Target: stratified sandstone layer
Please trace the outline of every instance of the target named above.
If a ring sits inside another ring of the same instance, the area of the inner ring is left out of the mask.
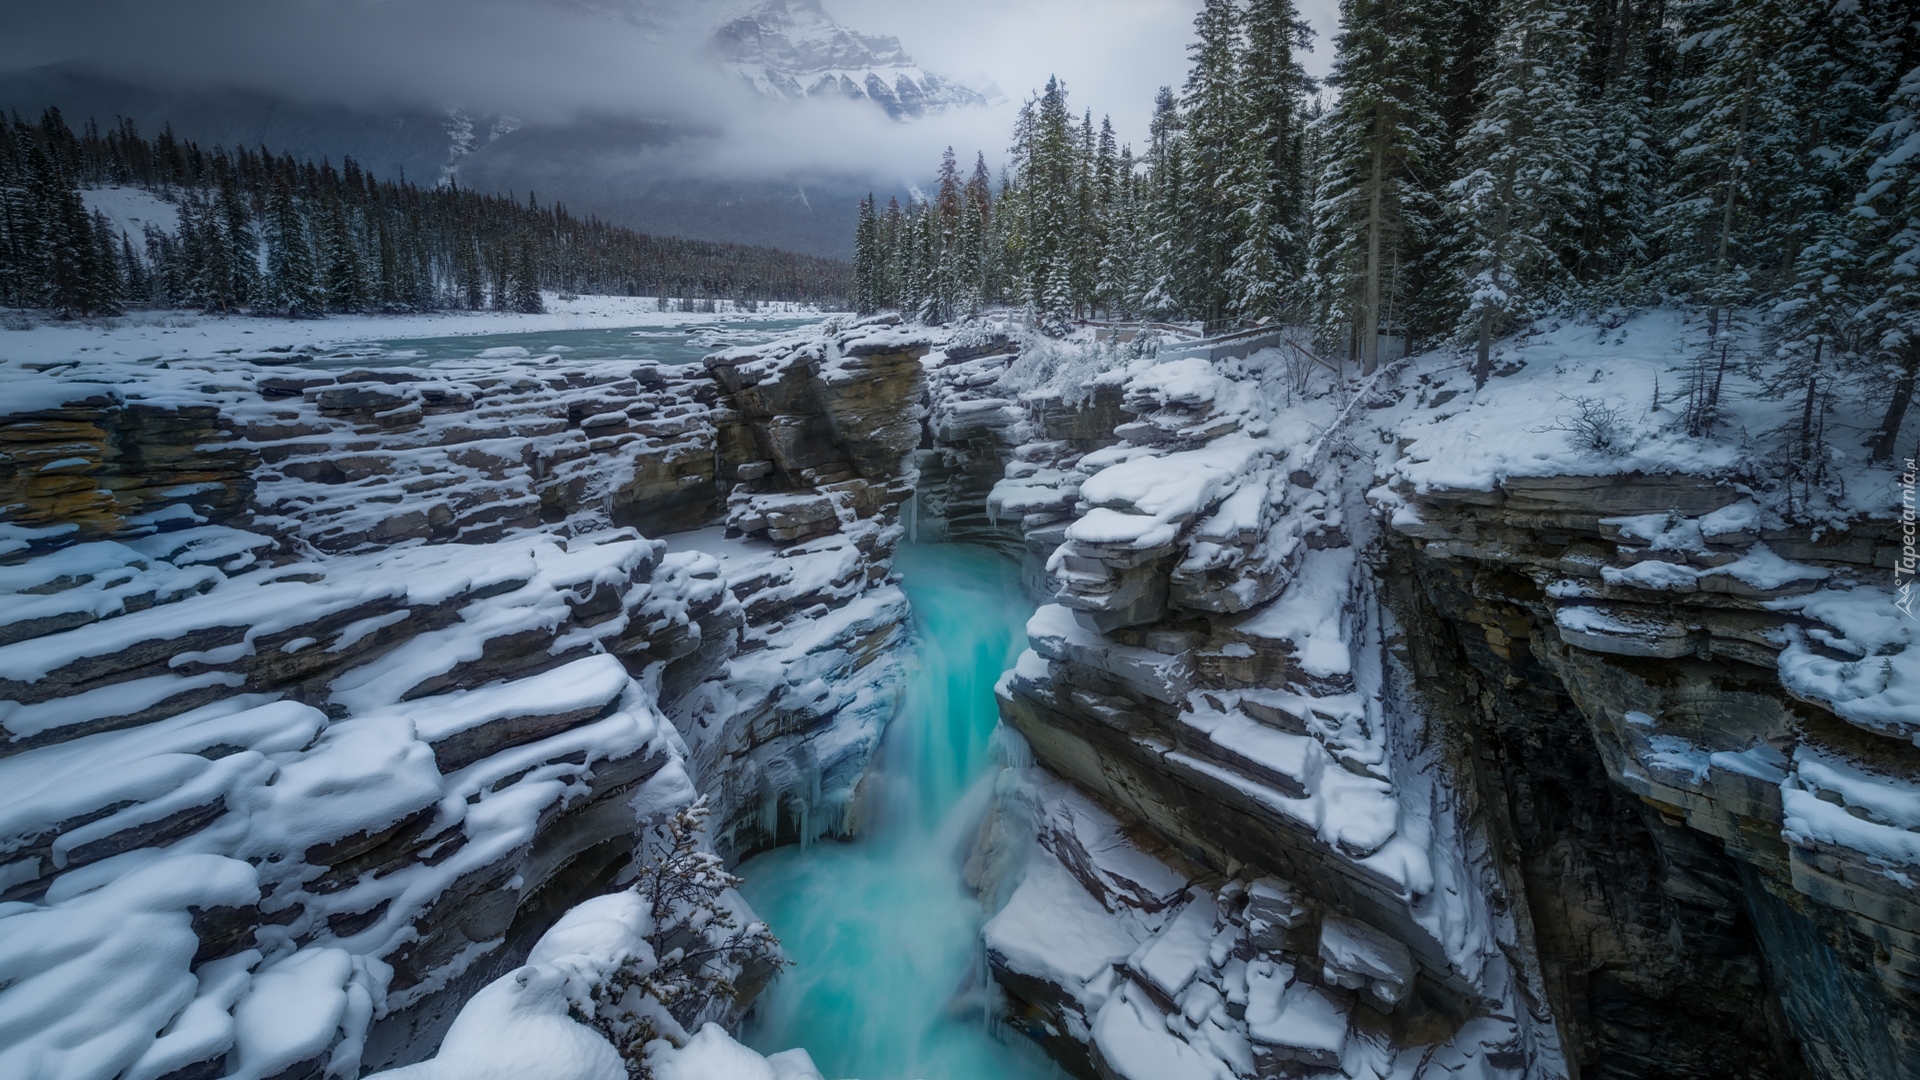
[[[780,398],[731,378],[747,358],[683,367],[539,357],[341,371],[229,361],[65,365],[40,375],[31,397],[63,404],[5,416],[0,489],[0,893],[9,932],[63,943],[60,957],[0,978],[0,996],[33,995],[48,1023],[10,1053],[86,1047],[92,1075],[310,1077],[420,1058],[472,991],[513,967],[565,910],[624,881],[639,828],[705,790],[714,794],[714,845],[728,857],[853,826],[856,786],[894,704],[908,605],[888,577],[899,503],[912,491],[905,454],[918,440],[922,339],[881,322],[775,344],[765,354]],[[137,989],[137,1008],[75,1007],[52,984]],[[699,543],[674,548],[654,537],[710,524]],[[766,972],[745,973],[742,1005]]]

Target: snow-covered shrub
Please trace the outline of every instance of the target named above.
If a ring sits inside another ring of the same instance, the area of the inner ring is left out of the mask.
[[[1129,343],[1112,342],[1098,343],[1056,339],[1037,332],[1029,332],[1021,339],[1020,354],[999,380],[1000,387],[1018,394],[1039,391],[1058,392],[1068,405],[1078,405],[1091,396],[1093,380],[1100,375],[1157,352],[1157,339],[1145,335]]]
[[[1605,456],[1618,456],[1630,449],[1631,439],[1624,422],[1624,412],[1620,407],[1603,400],[1583,395],[1570,399],[1575,411],[1560,416],[1553,422],[1535,430],[1540,432],[1557,431],[1568,434],[1569,440],[1576,448]]]
[[[634,1080],[649,1080],[646,1045],[660,1039],[682,1047],[705,1022],[729,1016],[736,1003],[736,978],[756,968],[763,974],[785,964],[778,941],[764,921],[740,922],[742,908],[735,892],[739,881],[701,841],[710,809],[704,796],[646,832],[636,858],[638,878],[631,887],[651,915],[645,937],[649,949],[639,950],[594,987],[592,1015],[575,1015],[605,1036],[621,1053]]]

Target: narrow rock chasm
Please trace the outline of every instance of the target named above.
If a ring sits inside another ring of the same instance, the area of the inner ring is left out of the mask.
[[[123,371],[94,360],[42,372],[57,405],[10,418],[0,576],[0,788],[0,902],[74,948],[55,967],[77,984],[137,965],[228,1020],[170,1042],[140,1016],[88,1037],[141,1077],[345,1075],[429,1058],[468,1001],[555,947],[632,881],[645,828],[705,794],[705,842],[789,943],[794,969],[741,965],[727,995],[654,1016],[693,1041],[713,1021],[768,1054],[806,1045],[832,1071],[951,1068],[1133,1080],[1167,1076],[1915,1077],[1920,919],[1903,866],[1920,764],[1895,700],[1911,640],[1871,620],[1889,545],[1869,521],[1821,529],[1775,519],[1735,482],[1708,474],[1507,475],[1475,488],[1426,480],[1434,385],[1395,364],[1364,384],[1314,389],[1272,355],[1114,354],[1071,386],[1036,378],[1013,337],[849,321],[710,353],[700,366],[534,357],[292,373],[233,359]],[[245,988],[279,986],[305,1026],[252,1024]],[[117,926],[164,947],[125,950]]]

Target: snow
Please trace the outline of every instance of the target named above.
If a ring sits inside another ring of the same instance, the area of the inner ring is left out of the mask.
[[[1218,912],[1210,896],[1196,890],[1170,925],[1128,958],[1126,965],[1170,998],[1178,998],[1208,960]]]
[[[1260,462],[1260,446],[1253,440],[1231,436],[1205,448],[1161,457],[1138,457],[1101,469],[1081,485],[1081,498],[1093,505],[1142,513],[1159,521],[1184,521],[1220,499],[1230,485]]]
[[[1328,1063],[1340,1060],[1340,1051],[1346,1047],[1346,1011],[1324,990],[1307,982],[1294,982],[1281,997],[1273,1015],[1254,1019],[1254,1004],[1248,1002],[1248,1030],[1256,1041],[1290,1049],[1303,1059]]]
[[[656,1080],[821,1080],[821,1075],[803,1048],[764,1057],[736,1042],[718,1024],[708,1023],[683,1048],[675,1049],[660,1041],[652,1045],[647,1059]]]
[[[1590,476],[1625,472],[1717,474],[1740,464],[1742,451],[1736,440],[1697,440],[1674,428],[1669,415],[1651,406],[1656,376],[1664,375],[1667,394],[1678,385],[1674,372],[1687,358],[1690,339],[1679,311],[1654,311],[1641,314],[1613,331],[1576,321],[1506,346],[1505,363],[1525,363],[1517,374],[1491,379],[1479,393],[1468,390],[1467,407],[1452,411],[1412,410],[1399,425],[1400,436],[1411,440],[1390,473],[1422,492],[1439,489],[1489,490],[1509,476]],[[1603,456],[1578,447],[1566,432],[1557,429],[1577,408],[1571,398],[1585,394],[1621,405],[1628,451],[1618,456]]]
[[[373,1074],[386,1080],[627,1080],[626,1066],[612,1045],[597,1032],[569,1017],[568,973],[553,965],[527,965],[484,987],[461,1008],[435,1056],[417,1064]]]
[[[1139,944],[1140,929],[1106,909],[1080,885],[1052,853],[1039,849],[1028,858],[1023,879],[1004,907],[985,924],[981,934],[986,947],[1017,971],[1043,978],[1065,990],[1089,1016],[1100,1008],[1110,988],[1103,976],[1125,960]]]
[[[1294,585],[1282,598],[1236,628],[1243,634],[1291,642],[1298,665],[1306,674],[1322,678],[1351,673],[1352,663],[1341,619],[1355,560],[1354,548],[1330,548],[1309,552],[1294,579]]]
[[[81,198],[88,211],[104,213],[117,233],[125,233],[137,252],[145,252],[145,231],[150,226],[164,233],[178,233],[180,216],[178,207],[147,190],[135,187],[106,187],[81,190]]]
[[[1897,607],[1891,590],[1871,586],[1826,589],[1803,596],[1770,601],[1764,606],[1775,611],[1797,614],[1817,623],[1811,630],[1792,625],[1786,629],[1787,645],[1778,658],[1780,682],[1793,693],[1820,703],[1846,721],[1867,729],[1909,738],[1920,738],[1920,625]]]
[[[1202,1053],[1168,1032],[1161,1014],[1143,992],[1129,985],[1107,1002],[1094,1021],[1093,1040],[1113,1073],[1122,1080],[1166,1080],[1177,1077],[1186,1080],[1233,1080],[1233,1073],[1220,1061]]]
[[[603,1035],[578,1020],[603,1008],[594,991],[607,988],[624,964],[644,973],[656,964],[648,938],[655,928],[646,900],[630,889],[591,899],[570,909],[534,945],[524,965],[489,984],[464,1005],[432,1059],[372,1075],[389,1080],[625,1080],[627,1065]],[[646,1062],[656,1080],[823,1080],[802,1048],[764,1057],[738,1044],[718,1024],[708,1023],[677,1047],[664,1038],[647,1045]],[[655,1003],[641,1003],[667,1031],[679,1028]],[[620,998],[617,1007],[629,1007],[632,994]],[[736,895],[732,901],[752,918]]]
[[[250,989],[234,1008],[235,1043],[230,1076],[239,1080],[265,1080],[328,1050],[338,1036],[345,1036],[329,1057],[327,1071],[330,1076],[351,1078],[358,1074],[360,1050],[366,1027],[378,1005],[382,1005],[391,971],[383,962],[336,948],[309,948],[298,952],[254,974]]]
[[[1799,788],[1818,794],[1824,792],[1837,796],[1841,806],[1858,810],[1855,815],[1880,826],[1920,832],[1920,785],[1911,780],[1867,769],[1834,753],[1810,746],[1801,746],[1794,753],[1794,781]]]
[[[86,894],[45,906],[18,903],[0,904],[0,1030],[9,1034],[0,1048],[0,1076],[110,1077],[140,1061],[156,1041],[154,1036],[197,999],[200,985],[187,966],[200,946],[187,908],[238,907],[256,902],[260,894],[254,868],[243,862],[213,854],[195,854],[151,863]]]
[[[105,322],[48,322],[24,331],[0,331],[0,414],[49,408],[75,397],[72,387],[25,369],[25,364],[77,364],[92,373],[107,361],[116,371],[96,376],[101,394],[121,393],[123,363],[135,362],[141,374],[154,370],[146,361],[245,356],[313,354],[344,345],[404,339],[625,328],[678,328],[728,322],[747,317],[658,311],[655,297],[586,296],[569,300],[548,294],[546,314],[530,315],[496,312],[433,312],[399,315],[337,315],[317,320],[285,320],[265,317],[211,315],[185,311],[140,311]]]

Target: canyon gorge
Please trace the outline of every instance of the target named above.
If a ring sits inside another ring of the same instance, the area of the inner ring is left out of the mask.
[[[887,836],[896,727],[929,709],[909,688],[929,640],[975,632],[916,624],[915,574],[941,589],[1025,618],[1023,640],[976,649],[999,681],[965,681],[978,709],[915,848],[965,896],[962,978],[935,1003],[1033,1068],[1089,1078],[1920,1077],[1920,629],[1887,586],[1903,554],[1895,473],[1855,464],[1847,503],[1816,517],[1751,482],[1739,438],[1675,435],[1656,396],[1620,453],[1581,450],[1562,422],[1590,372],[1642,386],[1682,335],[1678,313],[1652,312],[1613,326],[1570,321],[1532,335],[1481,391],[1462,364],[1434,354],[1338,373],[1271,335],[1203,344],[1044,336],[988,321],[931,330],[882,315],[720,340],[694,364],[503,348],[435,361],[262,352],[0,364],[0,999],[36,1019],[0,1047],[0,1072],[136,1080],[452,1075],[465,1015],[580,1029],[638,948],[605,912],[636,876],[643,832],[703,796],[706,848],[761,896],[760,867]],[[809,977],[804,957],[737,966],[722,997],[659,1007],[643,1067],[666,1079],[725,1057],[739,1076],[818,1077],[749,1013]]]

